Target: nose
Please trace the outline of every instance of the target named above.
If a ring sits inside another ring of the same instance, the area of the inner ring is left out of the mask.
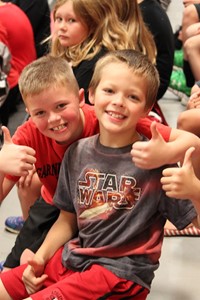
[[[124,104],[124,99],[123,95],[119,94],[116,94],[114,98],[113,103],[114,105],[123,106]]]
[[[49,115],[48,119],[48,123],[54,123],[58,121],[59,119],[60,121],[60,115],[58,113],[54,112],[50,112]]]
[[[65,21],[63,19],[59,24],[59,29],[61,30],[65,30],[66,31],[67,30],[67,26]]]

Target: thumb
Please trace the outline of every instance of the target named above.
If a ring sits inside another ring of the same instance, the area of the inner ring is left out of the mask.
[[[35,274],[37,274],[39,266],[38,265],[37,261],[36,261],[33,259],[28,259],[27,262],[28,260],[28,265],[30,265],[33,269]]]
[[[150,128],[151,130],[152,139],[156,139],[160,138],[160,134],[158,130],[157,129],[157,124],[156,123],[158,122],[154,121],[153,121]]]
[[[12,140],[9,129],[5,126],[2,126],[4,144],[14,143],[12,141]]]
[[[186,151],[184,159],[182,166],[188,166],[188,167],[192,166],[192,155],[195,149],[194,147],[191,147]]]

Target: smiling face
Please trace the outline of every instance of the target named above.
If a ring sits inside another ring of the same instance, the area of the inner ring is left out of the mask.
[[[101,143],[107,146],[121,147],[133,143],[138,137],[135,127],[138,121],[141,117],[145,117],[148,111],[145,106],[146,102],[147,84],[141,77],[137,75],[124,63],[117,62],[109,63],[109,64],[102,69],[100,77],[101,78],[94,94],[90,88],[89,100],[94,104],[97,117],[99,121],[101,134],[100,137]]]
[[[55,35],[59,40],[60,44],[64,47],[69,47],[80,44],[81,43],[85,40],[87,39],[89,32],[87,25],[82,22],[78,16],[74,13],[72,0],[71,2],[70,0],[64,4],[59,7],[55,13],[54,33]]]
[[[27,110],[36,126],[41,133],[46,136],[56,141],[60,144],[68,145],[80,137],[83,129],[83,121],[81,117],[80,107],[84,104],[84,94],[83,90],[80,90],[78,95],[72,91],[69,86],[59,86],[48,88],[44,91],[39,94],[28,96],[26,100]]]

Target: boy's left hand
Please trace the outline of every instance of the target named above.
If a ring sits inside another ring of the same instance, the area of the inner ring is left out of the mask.
[[[30,295],[35,293],[41,289],[43,285],[45,280],[47,279],[48,275],[43,273],[44,269],[44,264],[40,262],[33,258],[29,260],[27,268],[24,271],[22,278],[23,281],[26,289],[29,295]]]
[[[164,158],[166,157],[166,143],[163,138],[162,136],[157,129],[156,124],[156,122],[152,122],[151,126],[151,130],[152,138],[148,141],[136,142],[133,144],[131,152],[132,160],[134,162],[137,167],[145,169],[151,169],[159,167],[165,164]]]

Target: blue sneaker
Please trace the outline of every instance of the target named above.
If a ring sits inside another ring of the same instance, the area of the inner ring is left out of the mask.
[[[22,217],[21,216],[15,217],[17,216],[10,216],[12,217],[8,217],[5,222],[5,229],[10,232],[13,233],[18,234],[22,228],[24,224],[24,221]]]
[[[1,261],[0,264],[0,273],[1,273],[4,267],[4,265],[5,261]]]

